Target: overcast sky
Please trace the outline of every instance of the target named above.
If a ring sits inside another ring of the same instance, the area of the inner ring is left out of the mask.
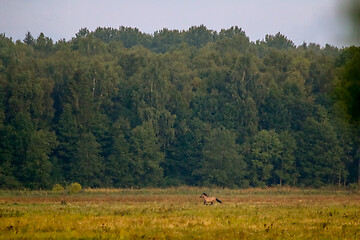
[[[24,38],[27,31],[31,32],[35,38],[41,32],[55,41],[64,38],[69,41],[80,28],[86,27],[92,31],[99,27],[111,27],[116,28],[120,26],[137,27],[140,31],[149,33],[166,28],[171,29],[186,30],[193,26],[205,25],[209,29],[218,31],[235,26],[241,27],[249,37],[251,41],[262,40],[267,33],[273,35],[280,32],[299,45],[305,42],[313,42],[324,46],[326,43],[340,47],[349,45],[348,36],[348,25],[345,20],[342,0],[196,0],[93,0],[0,0],[0,32],[15,40]]]

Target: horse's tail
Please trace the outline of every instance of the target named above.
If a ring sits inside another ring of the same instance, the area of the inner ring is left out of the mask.
[[[220,203],[223,203],[218,199],[216,197],[216,201]]]

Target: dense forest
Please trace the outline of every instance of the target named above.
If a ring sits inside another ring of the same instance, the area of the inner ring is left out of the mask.
[[[319,187],[325,185],[344,185],[357,182],[360,156],[358,130],[344,103],[351,88],[346,83],[346,72],[351,68],[353,59],[360,56],[360,49],[356,47],[339,49],[329,45],[322,47],[313,43],[297,46],[283,34],[268,35],[262,40],[251,42],[242,29],[235,27],[217,32],[200,25],[184,31],[163,29],[152,34],[145,34],[135,28],[98,28],[94,31],[83,28],[70,41],[62,40],[55,42],[41,33],[36,39],[28,31],[23,41],[14,41],[1,33],[0,41],[0,189],[47,189],[58,183],[63,184],[78,182],[85,187],[160,187],[184,185],[199,186],[215,186],[235,188],[282,185]],[[358,111],[358,105],[354,103],[353,108]]]

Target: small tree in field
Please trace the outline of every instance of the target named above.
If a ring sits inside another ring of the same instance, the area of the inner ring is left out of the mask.
[[[64,193],[65,190],[63,186],[59,184],[55,184],[52,189],[52,192],[57,193]]]
[[[71,184],[68,187],[68,193],[71,194],[76,194],[80,192],[82,188],[82,187],[79,183],[75,182]]]

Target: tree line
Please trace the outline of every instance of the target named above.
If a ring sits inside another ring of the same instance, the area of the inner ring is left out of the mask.
[[[201,25],[183,31],[163,29],[152,34],[145,34],[135,28],[98,28],[94,31],[83,28],[70,41],[62,40],[55,42],[41,33],[36,39],[28,31],[23,41],[14,41],[1,33],[0,41],[0,188],[9,189],[28,188],[32,189],[49,188],[55,184],[77,182],[86,187],[160,187],[184,185],[197,186],[217,186],[235,188],[279,185],[319,187],[325,185],[344,185],[357,182],[360,156],[357,126],[351,118],[346,101],[349,91],[345,74],[360,51],[357,47],[339,49],[329,45],[322,47],[313,43],[297,46],[283,34],[267,35],[262,39],[252,43],[241,28],[233,27],[216,32]]]

